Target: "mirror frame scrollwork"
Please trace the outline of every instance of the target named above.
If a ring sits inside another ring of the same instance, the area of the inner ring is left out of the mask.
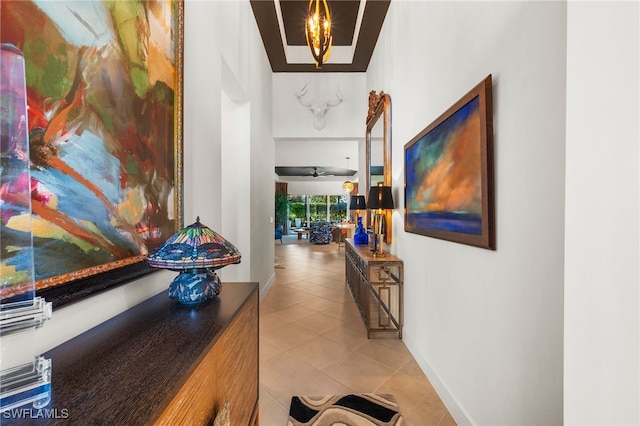
[[[369,94],[369,106],[366,124],[366,153],[365,194],[369,194],[371,182],[370,176],[371,164],[371,132],[375,125],[382,119],[383,127],[383,184],[386,186],[391,186],[391,100],[390,96],[382,91],[379,94],[372,90]],[[392,240],[392,210],[387,210],[385,216],[385,226],[384,241],[389,245]],[[371,215],[372,211],[368,208],[367,223],[367,227],[371,227]]]

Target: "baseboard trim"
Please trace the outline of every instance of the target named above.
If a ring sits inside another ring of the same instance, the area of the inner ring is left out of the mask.
[[[273,285],[275,281],[275,272],[274,272],[269,279],[260,289],[260,301],[262,301],[269,291],[270,289]]]
[[[460,426],[470,426],[475,424],[471,419],[471,417],[456,399],[427,360],[414,344],[409,332],[403,331],[403,341],[418,364],[425,374],[438,395],[456,422]]]

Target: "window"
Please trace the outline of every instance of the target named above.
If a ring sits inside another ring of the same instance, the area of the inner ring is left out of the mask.
[[[310,218],[311,222],[318,221],[327,221],[327,196],[310,196],[309,206],[310,208]]]
[[[339,196],[329,196],[330,216],[330,222],[341,222],[346,220],[347,214],[347,195],[341,195]]]
[[[348,212],[348,195],[289,195],[289,218],[291,221],[291,227],[308,227],[311,222],[320,221],[330,221],[336,223],[346,220]]]
[[[307,227],[307,196],[303,195],[301,196],[290,196],[289,213],[291,221],[291,226],[296,228],[303,227]]]

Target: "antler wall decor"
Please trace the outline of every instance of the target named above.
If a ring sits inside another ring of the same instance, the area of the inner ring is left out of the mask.
[[[307,91],[307,84],[305,84],[302,89],[295,94],[296,97],[301,105],[309,110],[313,115],[313,127],[317,130],[323,130],[326,124],[326,114],[329,108],[339,105],[343,100],[343,95],[339,87],[335,97],[337,99],[323,102],[319,102],[315,100],[309,101],[305,101],[303,98]]]

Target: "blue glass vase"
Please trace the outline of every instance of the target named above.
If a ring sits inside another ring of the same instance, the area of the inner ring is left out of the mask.
[[[358,225],[356,229],[356,231],[354,235],[354,244],[368,244],[368,236],[364,227],[362,223],[362,217],[358,217]]]

